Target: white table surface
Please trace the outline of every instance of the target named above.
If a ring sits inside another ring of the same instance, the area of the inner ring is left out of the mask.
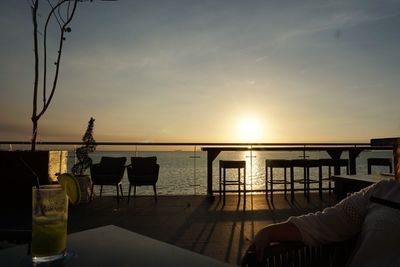
[[[77,254],[71,259],[62,265],[66,267],[81,266],[140,267],[179,266],[202,267],[224,267],[232,266],[227,264],[191,251],[187,250],[153,239],[124,229],[113,225],[109,225],[102,227],[88,230],[68,235],[68,249],[73,251]],[[30,257],[26,255],[27,247],[23,245],[11,248],[0,250],[0,266],[12,267],[31,266],[30,261]]]

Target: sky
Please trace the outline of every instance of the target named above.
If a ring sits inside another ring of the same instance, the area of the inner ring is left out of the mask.
[[[368,142],[371,138],[400,136],[400,1],[388,0],[328,0],[324,1],[228,0],[199,1],[195,0],[121,0],[113,2],[92,1],[79,4],[64,45],[58,85],[53,101],[44,116],[39,120],[38,141],[80,141],[91,116],[95,118],[94,137],[98,141],[206,142]],[[0,10],[0,140],[28,141],[31,137],[31,122],[34,73],[33,32],[29,1],[5,1]],[[57,39],[57,34],[51,32],[49,41]]]

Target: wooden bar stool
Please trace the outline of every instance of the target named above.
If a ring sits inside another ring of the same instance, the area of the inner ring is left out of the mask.
[[[221,197],[221,191],[223,194],[223,204],[225,204],[225,200],[227,189],[226,191],[226,186],[236,186],[237,184],[238,189],[233,191],[231,189],[227,192],[238,192],[240,199],[241,189],[243,185],[244,203],[246,199],[246,161],[223,160],[219,160],[219,191]],[[227,169],[237,169],[237,176],[231,175],[227,176]],[[240,180],[243,175],[243,181]],[[243,170],[243,174],[242,176],[241,170]]]
[[[292,190],[292,174],[291,176],[292,170],[292,164],[291,160],[277,159],[273,159],[269,160],[266,160],[266,198],[268,198],[268,193],[270,193],[271,202],[273,202],[273,193],[276,192],[283,191],[286,199],[288,190],[287,186],[290,185]],[[282,169],[283,174],[283,178],[274,178],[274,169]],[[282,189],[273,189],[274,185],[282,185],[285,187]],[[293,190],[292,191],[291,197],[292,202],[294,198]],[[291,179],[288,179],[288,171]],[[269,188],[267,187],[269,183]]]
[[[330,195],[332,191],[332,177],[335,173],[335,175],[340,175],[342,167],[346,167],[346,174],[349,175],[349,160],[347,159],[339,159],[339,160],[327,158],[328,159],[319,159],[321,167],[322,168],[327,167],[328,172],[328,176],[322,178],[322,181],[328,181],[328,187],[327,189],[329,193]],[[338,171],[339,172],[335,172],[335,167]],[[325,189],[326,191],[326,188],[322,188],[323,190]]]
[[[368,167],[368,174],[372,174],[371,173],[372,166],[388,166],[389,168],[389,172],[391,173],[393,172],[392,167],[392,159],[390,158],[369,158],[367,159]]]
[[[292,160],[293,171],[293,175],[295,175],[295,168],[303,168],[303,178],[299,179],[294,179],[293,177],[293,183],[297,182],[303,184],[303,188],[304,194],[308,202],[310,199],[310,184],[314,183],[318,183],[319,198],[322,199],[322,169],[319,160],[315,159],[316,160],[310,159],[305,159],[301,160]],[[318,168],[318,177],[313,179],[311,179],[310,170],[313,168]]]

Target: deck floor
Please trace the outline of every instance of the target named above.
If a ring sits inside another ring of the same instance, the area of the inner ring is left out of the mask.
[[[109,197],[95,198],[92,202],[75,206],[70,206],[68,231],[71,233],[105,225],[112,224],[165,242],[235,265],[239,263],[242,254],[257,231],[269,224],[283,221],[292,215],[297,215],[320,210],[335,203],[334,198],[326,194],[321,202],[317,196],[313,194],[308,204],[302,194],[297,194],[293,203],[287,200],[280,194],[274,196],[274,204],[266,200],[265,195],[247,195],[245,206],[243,202],[243,195],[239,200],[237,195],[228,195],[224,206],[218,196],[212,201],[204,196],[159,196],[157,205],[154,201],[154,198],[149,196],[140,196],[135,199],[131,198],[130,204],[125,197],[120,203],[119,208],[115,197]]]

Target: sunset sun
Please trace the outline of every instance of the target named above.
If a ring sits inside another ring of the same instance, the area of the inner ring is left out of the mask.
[[[240,141],[245,142],[250,142],[261,141],[258,139],[260,139],[262,135],[262,131],[260,123],[256,118],[249,117],[247,118],[243,118],[238,121],[237,128],[237,135]]]

